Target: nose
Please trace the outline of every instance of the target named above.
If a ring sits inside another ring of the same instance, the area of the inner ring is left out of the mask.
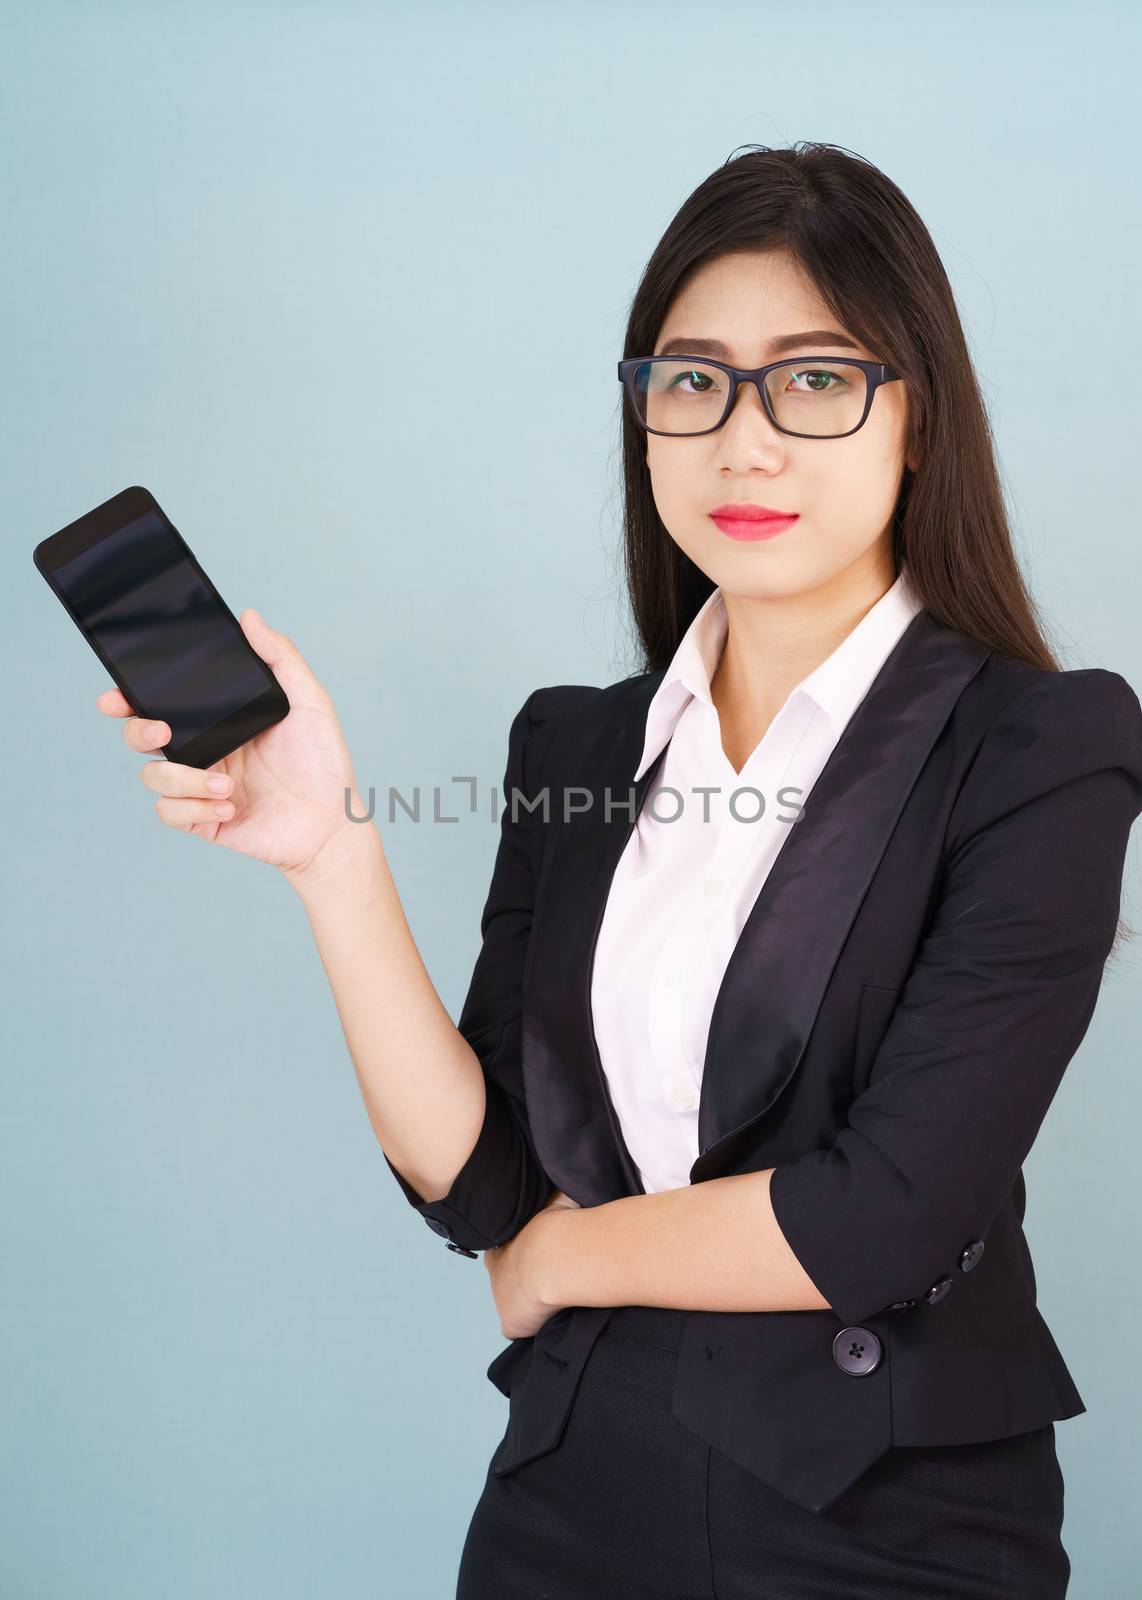
[[[727,425],[743,407],[743,401],[746,401],[745,410],[763,418],[772,427],[763,401],[759,379],[745,379],[739,381],[733,405],[726,419]]]
[[[760,380],[753,378],[740,380],[738,387],[739,391],[739,399],[742,392],[746,390],[753,389],[757,398],[757,404],[764,408],[760,384]]]
[[[718,431],[725,436],[725,444],[730,446],[743,440],[751,447],[763,446],[773,449],[780,448],[782,435],[771,421],[764,405],[757,379],[740,380],[731,410]]]

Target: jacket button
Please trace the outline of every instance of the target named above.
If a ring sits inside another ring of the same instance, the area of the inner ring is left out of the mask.
[[[912,1298],[891,1303],[887,1310],[900,1311],[911,1309],[920,1303],[918,1298]]]
[[[872,1331],[862,1326],[849,1326],[841,1329],[833,1340],[832,1351],[834,1362],[843,1371],[851,1375],[861,1376],[872,1372],[880,1363],[882,1351],[880,1340]]]
[[[477,1258],[477,1252],[461,1246],[450,1240],[446,1242],[446,1248],[460,1254],[474,1259]]]
[[[927,1292],[924,1297],[927,1304],[934,1305],[943,1300],[953,1285],[953,1280],[949,1277],[944,1277],[937,1281]]]
[[[978,1262],[984,1252],[985,1246],[983,1240],[975,1239],[968,1244],[962,1252],[959,1261],[959,1266],[962,1271],[970,1271]]]
[[[424,1220],[427,1226],[435,1233],[448,1239],[451,1239],[451,1230],[448,1225],[431,1216],[425,1216]]]

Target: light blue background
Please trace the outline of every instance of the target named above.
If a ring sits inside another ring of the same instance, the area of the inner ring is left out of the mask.
[[[1139,219],[1136,180],[1138,13],[1099,5],[626,5],[56,4],[0,5],[0,157],[5,765],[0,1384],[0,1593],[8,1600],[285,1600],[446,1597],[507,1404],[483,1374],[503,1342],[483,1266],[447,1251],[408,1208],[379,1155],[301,904],[275,872],[162,826],[119,728],[94,706],[109,679],[31,564],[35,542],[132,482],[153,489],[236,612],[251,604],[294,638],[335,698],[363,785],[499,784],[510,717],[537,684],[608,682],[634,669],[621,569],[617,361],[630,297],[649,252],[684,196],[740,144],[824,138],[869,156],[897,180],[928,222],[952,277],[994,424],[1020,550],[1068,665],[1107,665],[1142,685],[1136,623]],[[1025,1170],[1041,1304],[1090,1410],[1058,1427],[1075,1600],[1126,1594],[1142,1565],[1138,1519],[1138,947],[1126,950]],[[454,1017],[469,979],[497,834],[486,810],[453,826],[381,825],[418,947]],[[1142,921],[1134,839],[1126,910]]]

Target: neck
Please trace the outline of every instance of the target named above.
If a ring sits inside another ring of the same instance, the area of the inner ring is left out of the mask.
[[[728,759],[739,771],[797,683],[828,657],[895,582],[890,561],[850,569],[821,586],[792,595],[760,598],[724,593],[728,630],[723,652],[711,682],[711,693],[722,731],[722,742]]]

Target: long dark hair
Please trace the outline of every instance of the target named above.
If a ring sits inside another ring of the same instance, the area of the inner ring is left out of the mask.
[[[928,229],[903,192],[872,163],[836,145],[803,141],[786,148],[747,146],[732,155],[694,190],[674,216],[645,267],[633,298],[623,348],[624,357],[650,355],[672,302],[702,265],[729,252],[783,250],[797,261],[841,326],[902,375],[908,394],[908,430],[903,451],[921,463],[915,475],[906,467],[891,526],[894,571],[906,562],[912,587],[931,616],[1001,654],[1047,670],[1061,669],[1016,558],[996,461],[993,435],[949,280]],[[645,672],[665,668],[714,583],[671,539],[656,509],[645,454],[646,436],[622,403],[622,446],[626,581]],[[1135,931],[1120,919],[1111,954]]]

